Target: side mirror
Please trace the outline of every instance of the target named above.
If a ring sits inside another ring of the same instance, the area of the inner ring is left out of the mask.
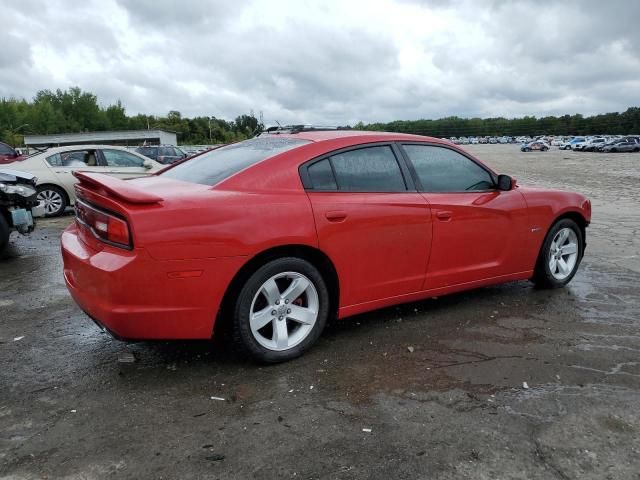
[[[149,160],[145,160],[143,163],[143,167],[147,169],[152,169],[153,167],[153,163]]]
[[[499,190],[504,191],[508,191],[512,190],[515,186],[516,184],[516,180],[508,175],[504,175],[502,174],[498,176],[498,178],[497,185]]]

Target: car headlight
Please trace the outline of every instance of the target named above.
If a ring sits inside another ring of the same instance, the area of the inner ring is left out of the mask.
[[[16,194],[24,197],[28,197],[32,196],[36,194],[36,189],[30,186],[24,185],[11,185],[0,183],[0,190],[6,194]]]

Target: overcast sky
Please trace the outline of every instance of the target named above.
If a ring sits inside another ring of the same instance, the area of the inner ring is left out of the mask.
[[[230,119],[242,113],[264,111],[265,122],[339,124],[450,116],[511,116],[620,111],[640,104],[640,0],[524,0],[518,1],[392,0],[250,1],[206,0],[0,0],[0,96],[32,98],[38,90],[77,86],[97,94],[102,105],[121,99],[129,114],[144,113],[163,115],[174,109],[188,116],[209,115]]]

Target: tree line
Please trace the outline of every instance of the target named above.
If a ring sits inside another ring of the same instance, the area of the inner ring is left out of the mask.
[[[59,89],[54,92],[49,90],[40,90],[31,101],[13,98],[0,98],[0,140],[15,146],[23,145],[23,134],[51,134],[96,131],[154,129],[162,129],[176,132],[179,142],[183,144],[206,144],[229,143],[245,139],[253,135],[259,127],[259,120],[251,113],[238,116],[235,120],[229,121],[211,116],[200,116],[192,118],[183,117],[179,111],[171,111],[165,116],[157,116],[141,114],[128,116],[121,102],[105,106],[99,105],[97,96],[89,92],[84,92],[77,86],[64,91]]]
[[[108,106],[101,106],[96,95],[73,86],[67,90],[42,90],[31,100],[11,98],[0,98],[0,140],[15,146],[23,144],[23,134],[46,134],[117,130],[162,129],[176,132],[180,144],[204,144],[229,143],[249,138],[263,127],[252,112],[238,116],[235,120],[229,121],[211,116],[183,117],[179,111],[170,111],[165,117],[141,114],[128,116],[120,100]],[[484,136],[586,135],[593,134],[640,134],[640,107],[632,107],[621,113],[617,112],[586,116],[580,114],[542,117],[528,116],[517,118],[471,118],[449,117],[437,119],[400,120],[387,123],[357,124],[353,128],[360,129],[409,133],[439,137]]]
[[[357,124],[355,128],[361,129],[407,133],[445,138],[464,136],[505,136],[572,135],[621,134],[640,134],[640,107],[632,107],[621,113],[617,112],[586,116],[580,114],[542,117],[528,116],[517,118],[471,118],[449,117],[433,120],[394,121],[389,123]]]

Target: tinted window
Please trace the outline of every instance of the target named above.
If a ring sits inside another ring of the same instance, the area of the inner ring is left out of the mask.
[[[371,147],[348,151],[330,157],[336,177],[339,190],[344,191],[377,192],[389,192],[406,191],[406,186],[398,163],[390,146],[380,146],[378,147]]]
[[[165,171],[162,175],[177,180],[208,185],[214,185],[234,174],[261,161],[308,143],[309,141],[290,137],[270,136],[264,136],[244,141],[239,143],[216,149],[187,161]]]
[[[486,190],[494,188],[494,181],[489,173],[470,159],[450,149],[440,147],[421,145],[404,145],[405,150],[409,157],[415,169],[424,191],[429,192],[457,192]]]
[[[337,185],[333,173],[329,159],[325,159],[309,166],[307,170],[310,178],[313,189],[320,190],[337,190]]]
[[[7,145],[0,143],[0,155],[14,156],[15,155],[15,151],[10,147]]]
[[[160,147],[158,152],[158,156],[177,156],[173,147]]]
[[[158,148],[156,147],[140,147],[135,151],[152,159],[156,160],[158,155]]]
[[[143,159],[140,158],[128,152],[117,150],[106,150],[106,149],[102,151],[106,161],[107,166],[120,167],[143,167]]]

